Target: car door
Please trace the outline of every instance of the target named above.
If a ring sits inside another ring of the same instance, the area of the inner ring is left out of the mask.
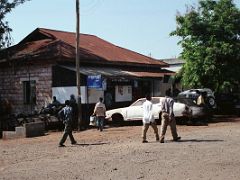
[[[143,116],[143,112],[142,105],[145,101],[145,99],[140,99],[138,100],[128,107],[126,111],[126,119],[131,120],[141,120]]]
[[[159,119],[159,115],[161,104],[160,103],[160,99],[162,98],[158,97],[154,97],[152,98],[153,108],[153,114],[155,119]]]

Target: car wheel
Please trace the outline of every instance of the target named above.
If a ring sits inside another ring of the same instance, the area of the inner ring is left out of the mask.
[[[113,114],[112,117],[112,121],[113,125],[118,125],[122,124],[124,120],[122,115],[120,114]]]
[[[210,107],[214,107],[215,105],[215,99],[211,96],[207,98],[207,102]]]

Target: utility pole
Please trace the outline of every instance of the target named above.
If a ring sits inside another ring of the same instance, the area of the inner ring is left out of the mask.
[[[76,77],[77,93],[78,93],[77,95],[78,113],[78,129],[80,132],[82,123],[82,117],[81,102],[81,98],[80,81],[80,64],[79,47],[80,42],[79,35],[80,24],[79,21],[80,21],[79,14],[79,0],[76,0]]]

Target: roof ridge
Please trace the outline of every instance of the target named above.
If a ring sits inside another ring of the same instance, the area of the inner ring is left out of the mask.
[[[37,29],[45,31],[50,31],[59,32],[71,34],[76,34],[76,32],[67,31],[61,30],[52,29],[44,28],[37,28]],[[82,33],[80,31],[80,35],[94,36],[96,37],[98,36],[90,34]]]

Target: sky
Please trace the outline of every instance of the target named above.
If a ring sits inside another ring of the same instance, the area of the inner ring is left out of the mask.
[[[196,6],[199,0],[80,0],[80,33],[95,35],[118,46],[123,47],[142,54],[158,59],[165,59],[178,57],[181,52],[181,47],[177,44],[180,39],[177,37],[170,36],[169,34],[176,29],[176,22],[175,18],[178,12],[183,15],[186,11],[186,5],[192,5]],[[13,29],[12,35],[15,45],[30,33],[37,28],[44,28],[64,31],[75,32],[76,30],[76,0],[32,0],[17,7],[10,13],[6,16],[6,20],[9,22],[9,26]],[[239,9],[240,7],[240,0],[233,0]]]

